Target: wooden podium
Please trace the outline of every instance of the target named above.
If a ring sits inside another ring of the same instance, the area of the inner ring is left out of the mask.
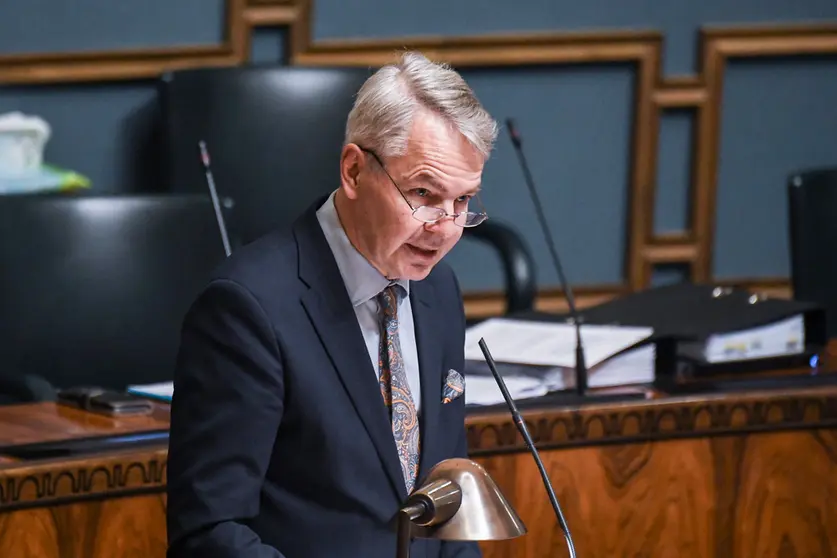
[[[543,410],[526,413],[526,419],[564,512],[580,557],[739,558],[793,556],[837,557],[837,386],[769,392],[659,398],[646,401],[587,408],[580,411]],[[482,546],[486,558],[513,557],[568,556],[534,461],[505,415],[474,416],[468,424],[471,455],[485,466],[520,514],[530,533],[523,538]]]
[[[647,399],[597,405],[576,409],[540,408],[524,412],[572,531],[578,555],[585,558],[642,557],[655,558],[751,558],[757,556],[837,556],[837,384],[748,392],[674,396],[649,390]],[[165,558],[165,519],[166,443],[153,438],[168,428],[168,406],[159,403],[149,416],[111,418],[51,404],[0,407],[0,447],[15,446],[112,436],[113,449],[96,449],[80,456],[64,457],[46,447],[40,457],[21,460],[14,447],[0,451],[0,494],[0,556],[18,558],[115,558],[131,556]],[[526,523],[528,534],[516,540],[482,545],[486,558],[568,555],[534,463],[506,411],[474,411],[467,420],[471,456],[486,467]]]

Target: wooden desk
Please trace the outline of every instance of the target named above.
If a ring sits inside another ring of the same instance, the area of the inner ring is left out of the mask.
[[[524,413],[573,534],[579,557],[740,558],[786,556],[837,557],[837,385],[747,393],[674,397],[656,393],[654,399],[596,405],[574,410],[542,409]],[[31,462],[10,460],[0,465],[0,556],[82,558],[137,556],[160,558],[165,557],[165,446],[110,451],[79,458],[54,458]],[[535,465],[506,412],[483,412],[470,415],[467,424],[472,457],[485,466],[520,514],[530,532],[519,540],[483,544],[486,558],[508,557],[567,556],[564,540],[558,528]],[[113,419],[49,405],[0,408],[0,445],[114,432],[143,432],[168,426],[168,414],[163,404],[149,417]]]
[[[837,386],[768,392],[668,398],[571,410],[530,411],[524,415],[572,532],[577,554],[584,557],[736,558],[767,557],[837,557]],[[514,425],[502,414],[472,416],[467,423],[472,458],[483,464],[519,513],[530,532],[523,538],[483,545],[485,558],[511,557],[568,556],[566,548],[537,469]]]
[[[142,448],[112,450],[81,457],[65,458],[57,457],[27,461],[0,454],[0,556],[14,558],[116,558],[125,556],[164,557],[166,541],[165,512],[165,485],[166,447],[158,444]],[[49,403],[0,407],[0,445],[44,443],[70,439],[79,440],[95,436],[148,433],[167,429],[169,422],[168,406],[159,404],[150,415],[118,418],[112,418]]]

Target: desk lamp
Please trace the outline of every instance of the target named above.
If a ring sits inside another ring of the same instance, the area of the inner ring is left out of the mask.
[[[431,470],[423,484],[412,493],[398,514],[397,558],[409,558],[411,537],[464,541],[506,540],[526,534],[526,528],[516,512],[507,501],[493,480],[483,467],[473,461],[462,458],[452,458],[440,462]]]

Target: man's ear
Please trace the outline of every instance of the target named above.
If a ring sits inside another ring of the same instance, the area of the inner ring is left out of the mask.
[[[366,163],[364,155],[358,146],[350,143],[344,146],[341,153],[340,164],[341,187],[348,198],[354,200],[357,196],[357,190],[359,186],[359,176]]]

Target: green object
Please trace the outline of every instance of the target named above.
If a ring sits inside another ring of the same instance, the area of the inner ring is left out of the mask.
[[[90,179],[76,172],[51,165],[42,165],[37,171],[23,175],[3,176],[0,172],[0,194],[26,194],[56,192],[71,192],[92,187]]]
[[[50,165],[43,165],[43,169],[45,173],[49,173],[57,178],[57,190],[64,191],[82,189],[86,189],[91,187],[91,183],[90,179],[74,171],[63,169]]]

